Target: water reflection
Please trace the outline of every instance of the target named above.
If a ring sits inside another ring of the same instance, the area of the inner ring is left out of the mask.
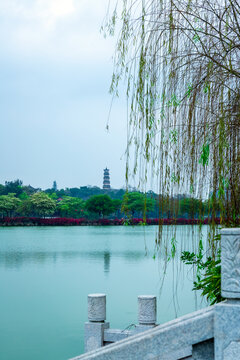
[[[120,258],[132,262],[136,262],[144,260],[146,257],[145,253],[141,251],[131,251],[111,252],[107,250],[103,251],[62,251],[58,252],[50,251],[51,252],[43,251],[29,251],[25,252],[21,251],[14,251],[10,251],[0,252],[0,266],[8,268],[19,268],[25,265],[32,264],[40,264],[49,263],[47,264],[55,263],[62,260],[66,261],[82,259],[95,261],[103,261],[104,271],[107,274],[110,270],[110,261],[112,256]]]
[[[22,228],[0,229],[0,281],[1,285],[0,306],[1,313],[0,330],[0,359],[12,360],[18,358],[28,360],[32,359],[39,360],[48,358],[55,359],[67,359],[83,351],[83,324],[87,315],[87,294],[91,292],[106,292],[111,300],[108,304],[108,319],[119,328],[125,328],[130,322],[134,322],[137,317],[136,296],[141,293],[162,295],[159,310],[160,323],[174,319],[177,300],[181,309],[179,316],[196,309],[190,273],[181,270],[182,265],[176,266],[182,248],[191,250],[194,243],[186,228],[177,228],[176,235],[177,254],[174,261],[169,261],[162,271],[162,263],[156,253],[156,262],[152,259],[154,252],[154,241],[157,228],[151,227],[137,227],[102,228],[84,227],[55,228]],[[160,254],[161,259],[165,259],[164,247],[166,243],[170,252],[172,235],[164,230],[163,249]],[[123,289],[127,296],[121,298]],[[163,274],[165,281],[162,285]]]
[[[103,266],[103,270],[105,274],[109,273],[112,259],[120,259],[128,264],[136,263],[143,261],[147,258],[152,258],[155,252],[154,247],[154,238],[155,230],[150,227],[145,229],[146,234],[138,231],[140,229],[120,229],[123,233],[118,232],[114,235],[111,229],[106,233],[107,229],[102,229],[105,240],[110,239],[108,242],[104,241],[100,238],[101,232],[97,235],[91,233],[92,229],[85,229],[89,231],[91,236],[87,237],[87,234],[83,234],[84,238],[84,242],[79,242],[81,233],[84,229],[79,229],[79,236],[74,238],[75,233],[73,231],[69,233],[62,233],[62,237],[55,234],[56,230],[48,230],[45,237],[42,238],[42,232],[35,229],[30,231],[25,231],[19,241],[18,239],[13,241],[13,234],[9,231],[9,238],[5,235],[8,241],[4,242],[0,242],[0,267],[11,268],[19,268],[29,264],[33,265],[42,264],[53,264],[57,262],[62,262],[69,263],[73,261],[89,261],[102,262]],[[197,227],[178,227],[173,234],[168,228],[163,228],[163,239],[159,250],[156,254],[158,259],[166,261],[171,253],[172,240],[175,238],[174,244],[176,248],[175,262],[183,250],[195,251],[198,234]],[[121,233],[117,243],[113,240]],[[34,241],[30,238],[34,235]],[[140,242],[144,237],[144,243]],[[17,233],[23,234],[16,230]],[[71,240],[69,243],[66,239]],[[41,236],[41,244],[39,241]],[[194,235],[192,238],[190,234]]]
[[[104,271],[105,273],[109,273],[110,267],[110,261],[111,255],[109,251],[105,251],[104,254]]]

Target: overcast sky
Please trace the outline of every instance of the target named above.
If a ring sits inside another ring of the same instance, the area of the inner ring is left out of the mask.
[[[0,0],[0,117],[1,121],[0,142],[0,183],[19,178],[26,184],[30,184],[36,187],[49,188],[56,179],[59,188],[92,185],[102,186],[103,168],[107,166],[110,170],[112,187],[117,188],[124,186],[125,160],[124,154],[126,142],[126,107],[123,94],[121,99],[114,102],[110,120],[110,131],[105,131],[111,99],[108,91],[111,79],[114,43],[112,39],[105,39],[99,31],[108,6],[108,0]]]

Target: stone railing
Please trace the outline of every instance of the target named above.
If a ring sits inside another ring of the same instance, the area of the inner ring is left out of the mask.
[[[178,360],[182,359],[207,360],[240,360],[240,228],[226,229],[221,230],[222,266],[222,295],[227,300],[216,305],[190,314],[161,325],[156,326],[156,296],[138,296],[138,315],[139,323],[134,330],[123,331],[109,328],[109,323],[105,322],[106,318],[106,296],[102,294],[88,295],[88,315],[89,321],[85,325],[85,353],[71,360],[146,360]]]

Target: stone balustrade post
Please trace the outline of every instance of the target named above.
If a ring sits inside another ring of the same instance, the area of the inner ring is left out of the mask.
[[[215,311],[214,332],[215,360],[233,360],[240,359],[240,228],[221,229],[221,288],[222,296],[226,298],[225,302],[220,303],[215,306]]]
[[[138,320],[140,325],[155,325],[156,323],[156,296],[148,295],[142,295],[138,296]]]
[[[88,319],[89,321],[85,323],[84,335],[85,339],[85,352],[91,351],[103,346],[104,344],[104,329],[109,328],[109,323],[105,322],[106,318],[106,294],[89,294],[88,297]]]
[[[152,327],[156,326],[157,309],[156,300],[156,296],[152,295],[142,295],[138,296],[138,323],[139,323],[136,327],[135,332],[140,332],[148,329]]]

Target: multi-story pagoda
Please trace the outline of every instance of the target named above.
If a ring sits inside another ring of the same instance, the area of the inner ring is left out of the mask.
[[[108,189],[106,190],[110,189],[110,179],[109,170],[107,167],[104,169],[103,184],[103,189]]]

